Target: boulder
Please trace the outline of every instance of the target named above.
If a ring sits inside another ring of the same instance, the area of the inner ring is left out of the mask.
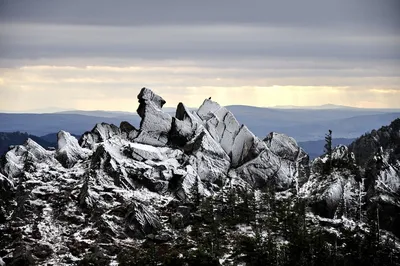
[[[296,161],[299,157],[303,157],[307,156],[307,155],[304,150],[300,148],[295,140],[287,135],[273,132],[271,132],[264,140],[264,141],[267,145],[268,148],[274,153],[284,159],[287,159],[291,161]]]
[[[284,134],[272,132],[263,140],[270,151],[282,159],[287,161],[290,166],[294,169],[296,175],[297,181],[297,185],[301,185],[306,182],[310,174],[309,157],[307,153],[301,148],[293,138],[288,136]]]
[[[138,130],[135,127],[128,122],[126,121],[122,121],[120,124],[120,128],[121,132],[130,133],[131,131]]]
[[[69,168],[73,166],[77,161],[86,159],[89,155],[89,150],[82,148],[79,144],[77,139],[69,133],[64,131],[60,131],[57,135],[58,141],[58,146],[55,157],[65,168]]]
[[[137,110],[138,115],[142,118],[140,125],[140,132],[134,140],[135,142],[157,146],[165,146],[168,141],[168,136],[171,129],[172,117],[168,114],[163,112],[161,108],[166,103],[164,99],[154,93],[149,89],[143,88],[138,96],[139,102],[139,106]]]
[[[249,184],[253,187],[257,188],[261,188],[266,185],[273,183],[277,190],[284,190],[289,188],[293,186],[297,178],[296,165],[288,160],[284,160],[279,157],[266,148],[255,158],[249,161],[235,169],[231,169],[234,173],[230,173],[230,176],[238,176]]]
[[[92,150],[95,149],[95,145],[98,143],[104,142],[106,140],[111,138],[116,135],[121,135],[121,129],[116,126],[112,124],[103,123],[99,123],[95,125],[95,127],[89,132],[85,132],[82,136],[79,141],[80,146],[84,148],[87,148]]]
[[[139,134],[139,130],[137,129],[132,125],[128,122],[126,121],[122,121],[120,125],[121,135],[122,133],[123,138],[126,138],[130,140],[134,140],[138,135]]]
[[[15,146],[9,151],[5,155],[4,160],[2,163],[2,173],[4,174],[11,180],[18,175],[23,172],[31,172],[35,170],[37,165],[41,163],[46,164],[50,164],[56,161],[53,156],[54,153],[45,149],[33,140],[28,138],[24,144]]]
[[[185,153],[189,155],[188,163],[193,167],[202,181],[213,182],[219,179],[226,177],[230,166],[230,158],[217,142],[215,141],[207,131],[203,129],[199,135],[192,140],[184,147]]]
[[[128,146],[131,153],[132,151],[132,158],[139,161],[144,161],[148,160],[159,161],[163,160],[164,158],[161,153],[160,150],[153,146],[137,143],[133,143]]]
[[[232,167],[236,167],[255,157],[249,155],[251,147],[254,147],[255,142],[257,142],[257,138],[245,126],[241,126],[232,113],[224,107],[222,107],[217,103],[209,99],[206,99],[198,110],[197,114],[204,124],[206,129],[215,141],[220,144],[225,153],[229,155]]]
[[[172,119],[172,124],[170,134],[170,141],[171,145],[175,146],[182,147],[188,142],[195,137],[201,127],[201,120],[193,114],[181,103],[179,103],[176,110],[176,115]]]

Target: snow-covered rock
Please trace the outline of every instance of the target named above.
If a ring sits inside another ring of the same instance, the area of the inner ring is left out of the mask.
[[[139,106],[137,112],[142,119],[140,125],[140,131],[138,135],[134,140],[140,143],[147,144],[155,146],[165,146],[168,141],[168,136],[171,129],[172,117],[168,114],[163,112],[161,108],[166,102],[162,97],[157,95],[147,88],[143,88],[138,96],[139,102]]]
[[[297,175],[297,171],[296,164],[287,160],[285,160],[276,155],[266,148],[254,159],[249,161],[237,168],[232,170],[238,176],[254,187],[260,188],[268,184],[273,183],[278,190],[284,190],[295,186]]]
[[[103,123],[99,123],[95,125],[95,127],[89,132],[85,132],[81,137],[79,141],[80,146],[84,148],[87,148],[92,150],[94,149],[96,144],[104,141],[115,136],[121,135],[121,130],[116,126],[112,124]]]
[[[77,161],[86,159],[90,155],[90,151],[80,146],[77,139],[69,133],[64,131],[60,131],[57,135],[58,139],[58,147],[56,152],[55,157],[64,167],[68,168],[73,166]]]
[[[274,153],[284,159],[289,159],[287,160],[295,161],[299,159],[299,158],[306,157],[307,155],[304,150],[299,147],[296,141],[292,138],[283,134],[274,132],[271,132],[264,140],[264,141],[267,145],[268,148]]]
[[[42,164],[50,164],[55,161],[54,152],[48,151],[31,139],[30,138],[22,145],[18,145],[13,148],[5,154],[3,165],[1,172],[5,175],[11,180],[16,177],[20,174],[26,171],[33,171]]]
[[[232,166],[236,167],[244,163],[250,159],[248,155],[250,149],[257,140],[257,138],[245,126],[241,126],[231,112],[224,107],[222,107],[217,103],[209,99],[206,99],[196,113],[203,121],[206,128],[215,141],[220,144],[222,148],[230,157]]]
[[[358,210],[366,199],[361,199],[363,194],[364,187],[360,178],[357,174],[357,170],[354,159],[354,155],[350,153],[347,147],[343,145],[339,145],[333,149],[331,157],[332,162],[330,162],[327,154],[314,160],[311,164],[312,172],[307,181],[301,189],[302,196],[309,198],[310,203],[315,213],[323,217],[330,218],[339,217],[343,216],[355,220],[358,216]],[[331,170],[327,171],[328,163]]]
[[[0,192],[4,193],[5,192],[9,190],[11,190],[15,187],[14,186],[13,182],[6,177],[0,173]]]
[[[188,143],[186,145],[184,148],[186,153],[189,154],[188,163],[195,169],[197,173],[203,181],[212,182],[226,178],[230,165],[230,160],[227,154],[222,148],[211,136],[206,130],[202,130],[200,134]]]
[[[128,146],[131,149],[132,153],[132,158],[139,161],[153,160],[154,161],[162,161],[163,157],[160,151],[160,150],[153,146],[137,143],[133,143]]]
[[[179,103],[176,110],[176,115],[172,119],[172,125],[170,135],[170,142],[172,145],[183,146],[195,137],[203,127],[201,124],[201,120],[193,114],[187,108],[183,103]]]

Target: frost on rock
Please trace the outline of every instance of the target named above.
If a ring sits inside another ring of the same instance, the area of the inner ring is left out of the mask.
[[[13,189],[14,187],[14,186],[13,182],[6,177],[0,173],[0,192],[5,193],[5,192]]]
[[[184,147],[186,153],[190,155],[189,158],[189,163],[196,171],[200,178],[204,181],[213,182],[219,179],[226,177],[230,166],[230,160],[228,156],[222,148],[215,141],[208,132],[204,130],[195,138]]]
[[[385,150],[381,147],[372,159],[368,163],[368,167],[366,170],[367,197],[370,202],[379,205],[380,215],[387,218],[381,224],[382,228],[389,230],[393,228],[396,235],[400,236],[400,218],[398,214],[400,213],[400,199],[398,195],[400,195],[400,160],[394,161],[391,157],[390,150]],[[392,162],[389,162],[391,158]]]
[[[128,225],[128,227],[131,231],[135,232],[139,230],[146,235],[151,233],[155,233],[162,228],[161,220],[156,214],[153,208],[148,201],[147,205],[137,201],[133,201],[128,208],[126,217],[126,221]]]
[[[11,203],[13,194],[14,194],[15,188],[13,182],[6,177],[0,173],[0,223],[2,222],[9,216],[12,211],[12,207],[13,207]]]
[[[244,164],[235,169],[236,175],[246,180],[252,185],[256,187],[260,187],[273,182],[277,189],[284,190],[294,186],[297,183],[303,184],[307,179],[310,171],[308,165],[309,161],[308,156],[297,144],[293,139],[283,134],[271,133],[263,142],[256,138],[243,147],[244,150],[248,149],[248,158]]]
[[[94,149],[96,144],[102,142],[115,136],[121,135],[121,130],[116,126],[112,124],[103,123],[99,123],[95,125],[95,127],[89,132],[85,132],[82,136],[79,141],[80,146],[84,148],[87,148],[92,150]]]
[[[198,110],[197,114],[214,140],[218,143],[230,158],[232,167],[236,167],[241,165],[247,161],[252,159],[257,156],[251,156],[250,150],[258,140],[248,129],[246,126],[241,126],[231,112],[224,107],[222,107],[217,103],[209,99],[206,99]]]
[[[58,140],[58,147],[56,152],[55,157],[64,167],[69,168],[73,166],[77,162],[84,159],[88,158],[90,151],[86,149],[79,146],[78,140],[73,136],[71,136],[69,132],[61,131],[57,134]]]
[[[378,194],[396,195],[400,193],[400,170],[399,165],[389,163],[389,155],[387,151],[384,151],[382,147],[380,148],[373,158],[369,161],[369,167],[367,170],[367,174],[370,178],[374,180],[374,188]]]
[[[197,174],[194,168],[190,165],[187,165],[184,171],[176,173],[176,177],[182,180],[180,185],[176,189],[175,194],[178,198],[184,202],[192,201],[197,195],[205,197],[210,195],[210,193],[205,187],[199,176]]]
[[[132,158],[139,161],[153,160],[154,161],[162,161],[164,158],[161,153],[159,149],[153,146],[137,143],[133,143],[128,145],[128,146],[125,150],[125,152],[130,151],[128,152],[132,152]]]
[[[278,190],[284,190],[294,186],[295,178],[297,174],[297,170],[296,165],[287,160],[284,160],[270,151],[269,149],[265,149],[254,159],[233,170],[236,174],[238,176],[246,181],[254,187],[260,188],[268,184],[273,183]]]
[[[293,138],[286,135],[274,132],[271,132],[264,140],[264,141],[267,145],[268,148],[277,155],[283,158],[283,159],[287,159],[293,161],[295,161],[302,158],[307,156],[303,149],[300,148],[297,143]]]
[[[269,149],[269,150],[287,162],[287,163],[298,170],[295,177],[298,185],[301,185],[305,183],[310,173],[309,161],[309,157],[307,153],[300,147],[294,139],[284,134],[272,132],[264,139],[264,141]]]
[[[2,172],[11,180],[19,175],[25,171],[33,171],[41,164],[50,164],[55,161],[53,156],[54,152],[48,151],[31,139],[30,138],[22,145],[18,145],[13,148],[5,154],[5,158],[3,163]]]
[[[165,146],[168,141],[168,135],[171,129],[172,117],[168,114],[163,112],[161,108],[166,103],[163,98],[155,94],[150,90],[146,88],[143,88],[138,96],[139,102],[139,106],[137,110],[138,115],[142,118],[140,125],[140,131],[138,135],[134,140],[136,142],[147,144],[155,146]]]
[[[324,165],[329,163],[327,155],[315,159],[312,163],[312,172],[307,182],[304,187],[307,187],[308,195],[302,195],[310,198],[310,204],[316,214],[327,218],[342,217],[356,218],[358,214],[357,211],[360,207],[360,201],[359,196],[363,188],[360,183],[359,177],[355,175],[353,155],[349,152],[347,147],[343,145],[339,145],[332,150],[332,168],[331,173],[324,173]],[[305,192],[304,188],[302,192]]]
[[[181,103],[179,103],[176,110],[176,115],[172,119],[172,125],[170,135],[170,144],[182,147],[183,146],[197,135],[199,131],[203,128],[201,124],[201,120],[189,111],[186,106]]]

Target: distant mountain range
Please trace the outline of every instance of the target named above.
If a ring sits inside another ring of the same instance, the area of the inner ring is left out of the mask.
[[[342,105],[333,104],[327,103],[329,104],[325,104],[313,106],[284,105],[278,105],[270,107],[255,107],[257,108],[280,109],[309,109],[313,110],[330,109],[352,109],[377,111],[388,112],[399,112],[400,108],[364,108]],[[105,113],[126,114],[133,114],[133,112],[123,111],[115,111],[93,110],[89,111],[85,110],[70,109],[55,107],[48,107],[44,108],[31,109],[22,111],[14,111],[0,110],[0,113],[36,113],[34,114],[41,113],[77,113],[82,114],[97,113],[107,112]],[[177,109],[174,107],[163,107],[164,112],[173,112]],[[198,108],[194,107],[187,107],[193,110]]]
[[[296,139],[296,141],[306,141],[319,140],[324,138],[326,132],[330,129],[333,131],[334,138],[355,138],[369,131],[373,128],[378,128],[389,123],[400,116],[400,110],[372,109],[361,109],[357,108],[351,109],[322,109],[318,110],[310,109],[292,109],[264,108],[249,106],[234,105],[226,107],[233,113],[240,123],[246,124],[249,129],[259,137],[263,137],[272,131],[286,134]]]
[[[324,105],[310,106],[306,106],[286,105],[278,105],[271,108],[280,109],[302,109],[321,110],[336,109],[357,110],[369,110],[373,111],[373,110],[377,111],[388,112],[396,112],[400,110],[399,108],[364,108],[349,106],[342,105],[328,104],[322,104]]]
[[[235,116],[240,123],[246,124],[248,128],[258,136],[262,138],[271,132],[278,132],[286,134],[294,138],[299,142],[321,140],[330,128],[333,132],[334,139],[340,138],[353,139],[369,131],[373,128],[378,128],[389,123],[400,116],[400,109],[366,109],[342,106],[328,105],[301,109],[269,108],[239,105],[226,106]],[[38,136],[54,133],[63,130],[79,135],[83,134],[88,128],[93,126],[97,123],[103,122],[118,125],[123,121],[127,121],[136,127],[139,127],[140,118],[136,113],[113,111],[91,111],[71,110],[62,112],[37,114],[25,113],[0,113],[0,132],[14,132],[19,131]],[[167,107],[164,111],[170,114],[175,114],[175,108]]]
[[[61,130],[65,130],[77,135],[83,134],[88,128],[92,127],[97,123],[105,122],[107,123],[119,125],[123,121],[127,121],[136,126],[139,126],[140,116],[132,114],[127,115],[121,114],[117,116],[112,112],[103,112],[101,116],[97,116],[92,112],[88,112],[84,115],[80,113],[62,113],[38,114],[20,114],[0,113],[0,132],[13,132],[17,131],[26,132],[33,135],[40,136],[60,131]]]

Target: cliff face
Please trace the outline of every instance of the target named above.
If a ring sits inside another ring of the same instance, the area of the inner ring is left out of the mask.
[[[385,202],[386,206],[381,215],[397,222],[398,209],[394,214],[387,210],[399,207],[399,128],[396,120],[379,138],[366,136],[367,140],[358,140],[348,148],[344,146],[336,148],[333,156],[337,163],[329,176],[323,175],[320,169],[327,159],[319,158],[310,164],[307,154],[299,147],[294,139],[279,133],[271,133],[264,140],[258,139],[245,125],[240,125],[231,112],[207,98],[197,111],[189,111],[182,103],[178,105],[175,118],[162,111],[165,99],[144,87],[138,95],[140,105],[137,112],[142,119],[139,130],[124,121],[120,127],[104,123],[99,124],[82,136],[79,142],[67,132],[60,131],[58,135],[58,148],[53,151],[47,151],[30,139],[25,144],[14,147],[2,157],[0,167],[0,234],[0,256],[7,262],[23,261],[59,265],[79,262],[95,246],[106,250],[111,260],[119,248],[140,246],[145,238],[164,243],[176,243],[183,235],[177,228],[177,221],[190,221],[200,198],[217,197],[228,191],[237,189],[254,192],[270,187],[294,201],[300,198],[307,199],[310,213],[319,217],[333,219],[351,219],[358,223],[363,223],[362,214],[375,202]],[[381,145],[378,155],[369,155],[377,152],[369,148]],[[183,227],[189,230],[191,224],[184,222]],[[361,143],[369,143],[372,138],[375,144],[366,144],[359,148]],[[366,166],[364,157],[372,162]],[[363,157],[358,162],[357,154]],[[387,227],[389,231],[398,232]]]

